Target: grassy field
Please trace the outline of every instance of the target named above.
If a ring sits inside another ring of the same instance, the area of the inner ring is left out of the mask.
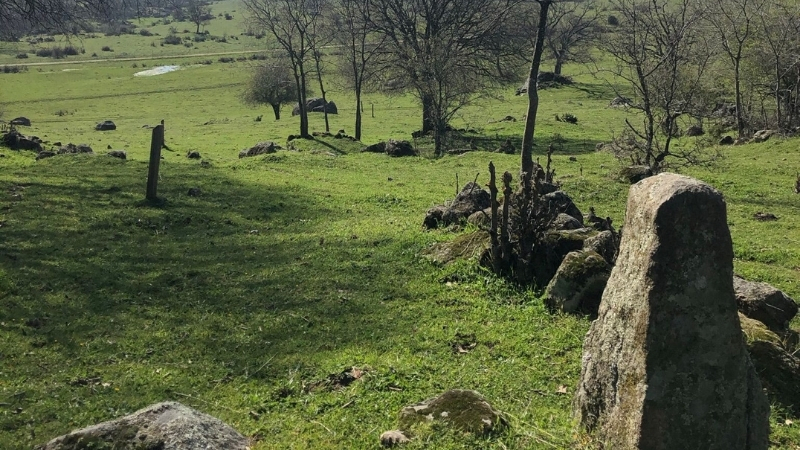
[[[457,180],[488,182],[487,163],[516,174],[519,157],[481,151],[434,160],[356,153],[357,145],[334,139],[302,142],[300,152],[284,151],[258,158],[238,159],[238,151],[265,139],[285,144],[286,135],[297,132],[297,117],[274,122],[269,108],[249,109],[238,99],[251,62],[192,64],[210,58],[184,54],[217,50],[199,45],[195,50],[176,45],[175,59],[35,66],[20,74],[0,74],[0,102],[7,118],[26,116],[34,122],[29,132],[49,141],[89,143],[98,155],[59,156],[35,162],[33,153],[0,149],[0,333],[0,449],[23,449],[76,428],[120,416],[157,401],[176,400],[221,418],[257,442],[255,449],[378,448],[378,434],[394,427],[398,409],[451,388],[476,389],[512,418],[510,432],[479,441],[437,428],[406,448],[467,449],[582,448],[587,441],[577,433],[570,411],[588,319],[548,314],[535,291],[514,286],[466,260],[442,267],[423,257],[429,245],[458,236],[450,230],[426,232],[420,228],[425,209],[453,197]],[[685,171],[714,185],[727,196],[737,273],[771,283],[800,300],[800,197],[791,191],[800,163],[798,140],[772,140],[763,144],[727,148],[720,167]],[[616,181],[617,162],[594,146],[620,128],[625,111],[605,107],[614,94],[605,82],[569,66],[577,85],[542,92],[537,155],[556,137],[556,176],[584,212],[591,206],[622,224],[628,186]],[[522,122],[496,122],[508,114],[520,119],[527,104],[508,87],[464,110],[453,125],[475,129],[479,148],[491,150],[507,138],[519,141]],[[420,109],[411,97],[370,94],[365,100],[364,143],[408,136],[420,126]],[[144,202],[150,129],[164,118],[169,151],[164,151],[158,192],[167,201],[157,208]],[[799,419],[776,403],[772,417],[772,448],[800,449]],[[124,36],[90,41],[115,48],[115,56],[161,56],[145,36]],[[333,130],[352,131],[354,97],[337,85],[329,93],[341,112],[331,118]],[[364,369],[363,378],[337,390],[318,382],[352,367]],[[175,61],[183,70],[152,77],[133,77],[136,72]],[[778,215],[777,222],[757,222],[751,216],[760,210]],[[127,162],[104,156],[107,147],[128,151]],[[94,123],[114,119],[117,131],[95,132]],[[577,126],[555,121],[555,114],[576,114]],[[478,344],[467,354],[452,351],[463,340]],[[207,164],[185,158],[188,150],[198,150]],[[229,51],[255,49],[241,39]],[[311,119],[311,130],[323,130],[321,116]],[[215,20],[207,28],[232,26],[233,21]],[[186,195],[190,187],[202,189],[199,198]],[[218,4],[219,12],[236,9],[231,4]]]

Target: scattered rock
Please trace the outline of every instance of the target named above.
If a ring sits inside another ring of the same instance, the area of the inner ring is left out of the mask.
[[[326,102],[321,98],[311,98],[306,100],[306,112],[323,112],[327,109],[328,114],[338,114],[338,110],[334,102]],[[295,104],[295,105],[292,111],[292,116],[299,115],[300,111],[299,104]]]
[[[760,221],[777,221],[778,219],[773,213],[756,212],[753,216],[754,219]]]
[[[760,379],[771,398],[775,401],[793,410],[795,414],[800,414],[800,360],[784,349],[778,344],[765,340],[755,340],[748,344],[748,349]]]
[[[437,397],[403,408],[399,415],[399,430],[408,431],[413,429],[416,424],[425,422],[440,421],[448,424],[457,430],[474,433],[481,436],[505,429],[508,424],[503,414],[491,406],[482,395],[475,391],[469,390],[454,389],[445,392]]]
[[[733,249],[722,195],[706,184],[684,176],[663,173],[631,186],[619,257],[604,292],[597,320],[593,321],[584,343],[581,377],[574,404],[580,423],[608,448],[662,448],[767,449],[769,433],[769,404],[746,351],[735,306],[733,284]]]
[[[466,219],[475,212],[483,210],[491,206],[491,198],[489,192],[480,187],[476,182],[468,182],[449,205],[440,205],[430,209],[427,212],[423,224],[426,228],[431,229],[441,226],[445,226],[457,223],[464,219]]]
[[[701,136],[705,134],[704,129],[699,125],[691,125],[686,131],[686,136],[692,137]]]
[[[187,195],[194,197],[199,197],[201,194],[202,193],[200,189],[196,187],[193,187],[189,189]]]
[[[789,323],[798,312],[798,306],[795,301],[783,292],[766,283],[754,282],[735,276],[733,280],[734,289],[737,306],[739,311],[749,318],[757,320],[763,323],[772,331],[779,334],[785,333],[788,329]]]
[[[636,165],[623,168],[620,173],[622,178],[626,179],[630,184],[634,184],[646,178],[653,176],[654,174],[651,168],[647,166],[641,165]]]
[[[99,123],[95,126],[95,130],[100,131],[105,131],[116,130],[116,126],[113,121],[107,120],[100,123]]]
[[[109,152],[108,151],[107,155],[113,157],[125,160],[127,159],[127,155],[126,151],[122,150],[113,150]]]
[[[559,213],[556,217],[551,224],[550,228],[557,230],[572,230],[581,228],[584,226],[579,221],[572,216],[564,213]]]
[[[43,445],[37,446],[36,450],[80,450],[92,448],[182,450],[202,450],[206,449],[225,450],[245,450],[249,448],[248,439],[218,419],[176,402],[165,402],[152,405],[127,416],[74,431],[66,435],[58,437]]]
[[[596,317],[602,295],[612,267],[598,252],[581,250],[567,254],[545,290],[545,303],[551,310],[569,313],[581,312]]]
[[[51,151],[41,151],[37,153],[36,159],[37,161],[43,159],[55,156],[56,154],[55,152]]]
[[[250,157],[265,154],[275,153],[278,149],[282,148],[280,146],[271,141],[264,141],[266,142],[261,142],[252,147],[248,149],[242,150],[239,154],[239,158]]]
[[[752,140],[755,143],[759,143],[767,141],[769,138],[777,133],[777,130],[770,130],[766,129],[764,130],[760,130],[754,133]]]
[[[30,127],[31,125],[31,120],[25,117],[18,117],[10,121],[10,125],[17,126],[26,126]]]
[[[0,145],[6,146],[13,150],[31,150],[36,152],[40,152],[44,150],[40,140],[34,136],[27,137],[15,130],[12,130],[8,132],[0,135]]]
[[[617,96],[609,103],[609,107],[627,107],[631,105],[632,103],[633,102],[629,99],[621,96]]]
[[[187,158],[192,159],[201,159],[201,155],[200,155],[199,151],[194,150],[187,152]]]
[[[361,149],[361,152],[382,153],[386,153],[386,142],[378,142],[380,143],[373,144],[365,147]]]
[[[410,438],[406,436],[403,431],[397,430],[391,430],[385,432],[381,434],[380,439],[381,445],[388,447],[405,443],[410,442]]]
[[[510,115],[508,115],[498,121],[499,122],[516,122],[517,120],[516,118]]]
[[[330,374],[327,378],[304,385],[303,390],[306,392],[310,392],[321,389],[334,390],[340,389],[350,385],[357,380],[361,379],[368,370],[355,367],[345,368],[341,373]]]
[[[729,135],[725,135],[727,136],[722,137],[719,142],[718,144],[727,146],[729,145],[733,145],[735,141],[733,137]]]
[[[76,145],[69,142],[66,146],[62,146],[57,150],[57,154],[78,154],[85,153],[94,154],[93,149],[87,144],[80,144]]]
[[[385,153],[392,157],[417,156],[417,152],[409,141],[398,141],[389,139],[385,144]]]
[[[533,253],[534,257],[531,268],[536,285],[543,287],[547,286],[553,278],[565,257],[571,252],[582,250],[586,239],[598,233],[590,228],[580,228],[573,230],[550,230],[546,232],[539,249]]]

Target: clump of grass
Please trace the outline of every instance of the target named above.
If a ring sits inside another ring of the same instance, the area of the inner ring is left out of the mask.
[[[175,34],[171,33],[162,39],[162,43],[164,44],[173,45],[179,45],[183,43],[182,39],[178,36]]]
[[[113,52],[114,50],[109,46],[103,46],[101,49],[101,51],[108,52]]]
[[[153,35],[153,33],[147,29],[145,28],[143,28],[139,30],[139,34],[142,36],[148,37]]]
[[[27,72],[28,70],[27,66],[7,65],[3,65],[5,66],[0,67],[0,72],[5,74]]]
[[[28,54],[26,53],[20,53],[16,55],[17,60],[18,59],[26,59],[28,58]]]

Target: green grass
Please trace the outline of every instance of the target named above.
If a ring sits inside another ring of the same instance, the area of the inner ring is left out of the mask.
[[[431,244],[455,238],[451,231],[422,231],[424,210],[453,197],[458,180],[488,182],[488,161],[516,175],[519,157],[480,151],[436,160],[357,153],[359,145],[329,138],[295,143],[301,150],[238,160],[238,151],[266,139],[285,145],[286,136],[297,132],[298,119],[288,116],[275,123],[270,108],[249,109],[238,101],[249,63],[195,66],[157,77],[133,77],[143,63],[139,61],[84,64],[32,68],[26,74],[0,74],[0,100],[7,118],[23,115],[34,121],[30,132],[48,141],[90,143],[98,155],[60,156],[35,162],[33,153],[0,150],[0,325],[0,448],[28,448],[72,429],[123,415],[157,401],[176,400],[216,416],[258,441],[257,449],[377,448],[380,433],[395,426],[398,409],[451,388],[477,389],[512,418],[510,433],[478,441],[439,429],[406,448],[579,448],[585,440],[577,434],[570,415],[572,391],[579,377],[582,340],[589,325],[588,319],[548,314],[535,292],[513,286],[467,261],[440,268],[422,255]],[[721,190],[727,200],[738,273],[771,283],[800,299],[800,199],[791,191],[800,160],[797,140],[727,148],[724,165],[714,170],[687,170]],[[613,93],[601,79],[579,74],[576,86],[542,91],[536,155],[540,157],[555,133],[565,138],[554,158],[558,178],[583,211],[592,206],[621,225],[628,187],[614,180],[618,163],[593,147],[620,128],[625,111],[605,108]],[[523,123],[494,122],[509,114],[520,120],[527,104],[508,87],[462,111],[453,125],[477,130],[470,138],[487,150],[508,138],[518,141]],[[369,94],[365,100],[364,143],[409,136],[420,124],[420,110],[412,97]],[[164,119],[171,151],[164,151],[158,192],[167,202],[157,207],[144,202],[150,131],[142,126]],[[776,405],[772,419],[774,448],[798,449],[798,419]],[[305,391],[303,387],[353,366],[367,369],[364,378],[343,389]],[[342,114],[331,117],[331,129],[352,132],[354,97],[333,85],[330,94]],[[457,335],[474,334],[478,346],[466,355],[452,352]],[[118,124],[116,132],[94,132],[94,123],[110,118]],[[106,146],[129,151],[127,162],[104,156]],[[555,121],[553,115],[569,112],[580,118],[577,126]],[[778,222],[753,221],[755,211],[773,212]],[[184,157],[196,148],[210,167]],[[311,130],[323,130],[322,116],[312,115]],[[139,51],[109,40],[116,53]],[[202,196],[187,196],[189,187],[200,187]],[[143,61],[149,68],[171,60]]]

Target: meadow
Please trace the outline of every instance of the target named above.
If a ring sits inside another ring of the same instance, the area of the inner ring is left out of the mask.
[[[520,156],[491,153],[500,141],[521,139],[523,122],[497,122],[508,114],[520,120],[527,104],[511,86],[489,93],[461,112],[452,125],[472,129],[480,150],[457,156],[397,158],[358,152],[361,144],[327,138],[300,142],[297,150],[239,160],[238,151],[268,139],[285,146],[287,135],[297,132],[299,120],[284,109],[281,121],[274,121],[270,108],[248,108],[239,99],[253,61],[221,62],[205,53],[266,50],[268,41],[242,35],[231,43],[201,42],[195,48],[151,46],[152,37],[127,35],[85,39],[86,54],[66,59],[75,63],[29,66],[27,72],[0,74],[0,106],[6,119],[24,115],[34,123],[23,131],[51,142],[89,143],[97,155],[60,156],[36,161],[34,153],[0,149],[0,369],[0,449],[26,449],[76,428],[124,415],[157,401],[175,400],[214,415],[253,439],[256,449],[311,449],[378,448],[379,433],[394,428],[399,408],[454,388],[476,389],[510,417],[511,431],[481,440],[435,427],[405,448],[468,449],[584,448],[592,444],[576,428],[570,412],[588,318],[549,314],[536,291],[496,277],[471,260],[440,266],[424,255],[431,244],[455,239],[461,230],[423,231],[421,224],[426,208],[449,200],[466,181],[488,182],[488,161],[517,176]],[[716,168],[683,170],[719,189],[726,196],[737,274],[774,285],[800,300],[800,197],[791,190],[800,165],[799,139],[772,139],[765,143],[723,148],[724,158]],[[542,91],[536,157],[554,141],[557,179],[585,213],[590,207],[622,224],[628,185],[618,180],[619,162],[594,147],[620,130],[627,111],[607,107],[614,94],[608,82],[579,65],[566,67],[576,85]],[[364,145],[390,138],[407,139],[421,124],[421,111],[413,97],[371,93],[365,98]],[[144,199],[151,126],[165,119],[168,150],[164,151],[158,192],[165,202],[155,207]],[[776,402],[771,417],[773,449],[800,449],[800,419]],[[333,78],[328,97],[336,102],[341,113],[330,117],[332,130],[352,131],[355,98]],[[240,35],[239,13],[232,20],[215,19],[206,27],[214,35]],[[114,57],[143,57],[147,60],[87,62],[102,44],[114,48]],[[355,366],[364,376],[345,387],[326,382]],[[135,77],[138,71],[175,62],[182,70],[151,77]],[[94,132],[95,122],[114,120],[116,131]],[[108,148],[127,150],[127,161],[104,156]],[[215,3],[215,14],[236,10],[234,2]],[[775,213],[776,222],[755,221],[754,212]],[[575,125],[554,120],[564,112],[579,117]],[[311,130],[323,131],[322,116],[311,115]],[[0,65],[19,63],[7,47]],[[205,164],[185,157],[189,150],[199,151]],[[476,345],[466,353],[453,350],[463,343]],[[170,24],[147,28],[165,35]],[[32,55],[25,63],[54,62]],[[186,193],[194,186],[203,192],[197,198]],[[192,30],[192,23],[172,24]]]

